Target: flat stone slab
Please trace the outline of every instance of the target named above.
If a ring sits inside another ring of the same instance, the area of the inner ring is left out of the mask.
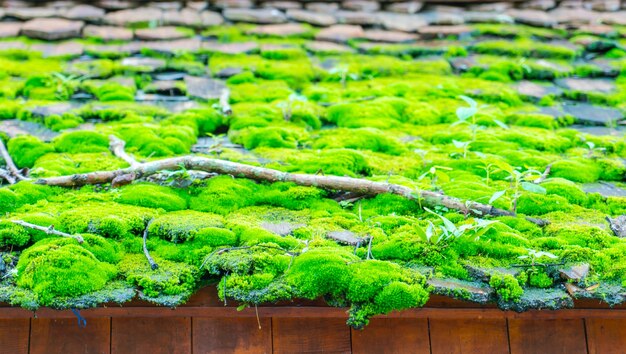
[[[279,23],[283,23],[287,21],[287,19],[284,13],[276,9],[248,9],[228,8],[223,11],[222,15],[227,19],[234,22],[241,22],[265,24]]]
[[[309,30],[300,24],[294,23],[289,23],[285,24],[281,24],[261,25],[254,28],[246,32],[249,34],[264,36],[286,36],[301,35],[307,33]]]
[[[567,268],[559,269],[559,272],[562,278],[566,280],[570,280],[574,281],[579,282],[585,278],[588,274],[590,270],[590,266],[587,262],[582,264],[574,265]]]
[[[305,8],[308,10],[321,13],[331,13],[339,9],[339,5],[338,3],[330,2],[323,2],[319,1],[321,2],[315,2],[305,3]]]
[[[557,24],[556,20],[545,12],[540,10],[526,9],[511,9],[507,11],[507,15],[511,16],[517,23],[525,24],[534,26],[545,27],[552,27]]]
[[[204,100],[219,99],[224,89],[228,89],[226,85],[223,81],[203,77],[185,76],[184,81],[187,87],[187,95],[194,98]]]
[[[22,27],[22,23],[20,22],[2,22],[4,23],[0,23],[0,38],[14,37],[18,36],[20,32]]]
[[[585,192],[590,193],[598,193],[606,197],[626,197],[626,189],[619,187],[612,183],[606,182],[597,182],[595,183],[588,183],[583,185],[582,188]]]
[[[286,236],[291,234],[295,230],[302,227],[307,226],[304,224],[297,224],[286,222],[276,223],[266,222],[262,222],[260,226],[264,229],[272,233],[276,234],[280,236]]]
[[[361,11],[337,11],[333,14],[337,19],[337,23],[359,25],[363,25],[367,26],[376,25],[380,23],[380,19],[378,13],[365,12]]]
[[[561,79],[558,79],[554,82],[559,86],[567,90],[590,93],[596,92],[603,93],[610,93],[615,91],[616,89],[615,83],[612,80],[602,79],[574,78],[565,78]]]
[[[354,233],[350,231],[346,230],[340,230],[336,231],[331,231],[325,236],[328,238],[340,243],[348,245],[357,245],[362,242],[363,239]]]
[[[350,10],[357,11],[372,12],[380,10],[380,4],[378,1],[356,0],[347,0],[342,2],[341,6],[345,9]]]
[[[291,20],[299,22],[302,22],[317,26],[328,26],[336,24],[337,22],[336,18],[328,13],[324,12],[319,12],[311,11],[296,9],[291,9],[286,12],[287,17]]]
[[[458,299],[466,300],[483,304],[487,303],[493,299],[493,290],[485,284],[474,282],[470,282],[454,279],[441,279],[434,278],[427,280],[427,284],[433,288],[433,293]]]
[[[36,137],[44,141],[50,141],[60,134],[51,130],[37,123],[25,121],[14,119],[8,120],[0,120],[0,131],[4,132],[10,136],[10,137],[14,137],[20,135],[31,135]]]
[[[446,37],[451,36],[460,36],[469,35],[473,30],[471,27],[463,25],[454,25],[444,26],[438,25],[440,26],[425,26],[418,29],[417,32],[424,38]]]
[[[362,38],[367,40],[376,42],[397,43],[404,43],[414,41],[419,38],[417,35],[409,33],[397,31],[375,30],[365,30]]]
[[[68,112],[81,106],[82,105],[74,103],[66,102],[61,103],[48,105],[36,106],[30,110],[32,114],[36,117],[47,117],[53,115],[61,115]]]
[[[465,23],[504,23],[509,24],[514,22],[514,19],[510,16],[506,14],[494,12],[465,11],[462,14]]]
[[[146,86],[144,90],[147,93],[155,93],[160,95],[173,96],[183,96],[185,91],[182,91],[180,85],[181,85],[180,81],[172,80],[159,80],[151,83]]]
[[[29,49],[33,51],[37,51],[41,52],[43,57],[50,57],[67,56],[74,57],[79,56],[83,54],[85,48],[83,44],[76,42],[65,42],[63,43],[55,44],[43,43],[33,44]]]
[[[22,27],[21,33],[26,36],[31,38],[47,40],[53,40],[66,39],[80,37],[84,22],[55,18],[37,18],[26,22]]]
[[[593,124],[606,126],[607,124],[615,122],[624,118],[624,114],[620,110],[591,105],[591,104],[582,103],[580,104],[575,104],[563,105],[563,111],[568,114],[574,117],[578,123],[587,124]]]
[[[397,2],[388,4],[385,8],[386,11],[398,13],[408,14],[412,14],[416,13],[422,9],[425,3],[418,1],[406,1],[404,2]]]
[[[306,49],[314,53],[349,53],[354,51],[352,47],[331,42],[323,41],[312,41],[306,43],[305,46]]]
[[[388,30],[392,30],[408,32],[416,32],[419,28],[424,27],[428,25],[426,19],[419,14],[408,14],[386,13],[380,13],[379,17],[381,24],[384,28]]]
[[[179,11],[177,10],[171,10],[163,12],[162,19],[164,25],[171,25],[191,27],[198,27],[200,28],[221,25],[224,21],[224,19],[220,13],[209,11],[204,11],[200,12],[189,8],[185,8]]]
[[[626,127],[618,126],[614,128],[610,128],[605,126],[600,126],[578,125],[572,125],[568,128],[574,129],[580,132],[592,135],[599,136],[613,136],[622,137],[626,136]]]
[[[438,25],[449,26],[460,25],[465,23],[464,19],[461,13],[456,13],[440,11],[431,11],[422,13],[422,15],[430,25]]]
[[[280,1],[271,1],[263,2],[261,6],[267,8],[273,8],[281,10],[295,9],[299,9],[302,8],[302,4],[300,2],[294,1],[282,1],[278,0]]]
[[[57,16],[58,12],[56,9],[49,7],[14,7],[12,8],[7,8],[5,11],[5,16],[17,18],[23,20],[28,20],[38,18],[45,18]]]
[[[363,36],[364,32],[361,26],[351,25],[334,25],[323,29],[318,32],[315,37],[317,40],[335,42],[346,42],[351,39],[359,38]]]
[[[189,34],[182,31],[176,27],[170,26],[161,27],[142,29],[135,30],[135,38],[142,40],[172,40],[181,39],[189,37]]]
[[[130,57],[122,59],[121,64],[126,67],[143,68],[149,69],[149,71],[153,71],[161,69],[166,67],[166,61],[162,59],[157,58],[143,57]]]
[[[107,26],[99,26],[87,25],[83,30],[83,35],[86,37],[93,37],[98,38],[104,41],[128,41],[133,39],[133,30],[121,27]]]
[[[529,81],[523,81],[518,82],[514,87],[519,94],[525,97],[534,99],[538,100],[548,95],[559,96],[563,93],[562,89],[556,86],[548,84],[540,84]]]
[[[139,23],[157,23],[162,20],[163,11],[160,9],[152,7],[140,7],[142,8],[128,9],[107,13],[104,18],[105,23],[121,26],[126,26]]]
[[[101,8],[86,4],[82,4],[74,6],[66,11],[62,12],[62,16],[68,19],[85,21],[88,22],[99,22],[103,19],[105,14],[105,10]]]
[[[539,309],[556,310],[564,308],[572,308],[574,304],[572,297],[570,297],[566,291],[558,289],[546,289],[526,288],[519,302],[507,302],[499,301],[498,304],[501,309],[506,310],[511,310],[519,312],[526,311],[532,309]]]
[[[226,54],[244,54],[253,52],[259,49],[258,43],[254,42],[241,42],[229,43],[207,42],[202,43],[202,48],[210,51],[215,52]]]

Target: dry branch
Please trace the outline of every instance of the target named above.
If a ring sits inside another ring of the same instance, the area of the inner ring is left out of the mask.
[[[125,151],[125,145],[126,143],[122,140],[113,135],[110,135],[109,138],[110,143],[109,147],[111,151],[115,156],[120,158],[127,162],[131,167],[137,167],[141,164],[138,162],[131,156]]]
[[[221,112],[225,115],[231,115],[232,113],[232,109],[229,103],[230,99],[230,92],[228,88],[226,88],[221,91],[221,94],[219,100],[219,104],[221,108]]]
[[[151,256],[147,248],[147,238],[150,226],[153,221],[153,219],[151,219],[147,224],[145,229],[143,233],[143,251],[149,263],[152,270],[156,270],[159,266],[158,265]]]
[[[72,238],[76,240],[80,243],[83,243],[84,241],[83,237],[79,235],[73,235],[65,233],[55,230],[53,225],[46,227],[33,224],[25,222],[21,220],[12,220],[11,222],[24,227],[44,232],[47,234],[55,235],[68,238]]]
[[[134,174],[136,178],[148,177],[164,170],[177,170],[181,168],[251,179],[256,181],[277,182],[291,182],[301,186],[310,186],[328,190],[339,190],[360,193],[366,195],[375,195],[387,193],[399,195],[410,200],[420,200],[423,205],[431,207],[443,206],[456,211],[481,217],[488,215],[495,216],[516,216],[513,212],[496,208],[491,205],[468,201],[467,203],[459,199],[445,195],[439,192],[416,190],[401,185],[371,181],[363,179],[348,177],[314,175],[289,173],[262,167],[248,165],[223,160],[193,156],[185,156],[142,163],[137,166],[113,171],[103,171],[65,176],[38,179],[35,183],[52,186],[73,187],[87,185],[109,183],[119,176]],[[533,218],[526,219],[541,226],[546,225],[547,221]]]
[[[15,179],[8,171],[4,169],[0,169],[0,179],[4,179],[5,180],[10,184],[15,184],[16,180]]]
[[[9,173],[11,176],[15,177],[16,180],[25,180],[26,178],[22,175],[12,159],[3,141],[0,138],[0,155],[5,162]]]
[[[532,182],[534,183],[537,184],[539,184],[543,182],[547,179],[549,175],[551,170],[552,164],[548,164],[546,167],[545,171],[543,172],[541,176],[540,176]]]

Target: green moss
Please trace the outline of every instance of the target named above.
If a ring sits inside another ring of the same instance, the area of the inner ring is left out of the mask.
[[[223,218],[215,214],[205,213],[194,211],[175,211],[160,216],[155,219],[150,226],[149,234],[176,243],[183,242],[194,237],[198,230],[208,227],[221,227],[223,224]]]
[[[5,248],[7,249],[20,248],[28,244],[31,238],[30,235],[25,228],[8,221],[0,221],[0,249]]]
[[[518,199],[517,206],[517,212],[528,215],[543,215],[555,211],[567,211],[572,209],[567,199],[555,194],[545,195],[534,193],[527,193],[529,194],[524,194]]]
[[[524,292],[519,283],[517,279],[511,275],[506,275],[496,274],[491,277],[489,284],[495,290],[497,294],[500,299],[506,302],[510,301],[515,302],[519,301]]]
[[[182,210],[187,208],[187,201],[184,197],[184,194],[171,188],[163,187],[151,184],[134,184],[122,188],[121,193],[116,200],[118,203],[150,208],[160,208],[169,211]]]
[[[298,147],[300,141],[306,136],[305,132],[299,129],[278,127],[274,127],[252,128],[246,128],[229,135],[233,142],[242,144],[247,149],[254,149],[258,147],[285,148],[294,148]]]
[[[21,168],[27,167],[31,168],[40,157],[55,150],[50,144],[44,143],[35,137],[26,135],[22,135],[9,140],[7,148],[16,165]]]
[[[243,207],[253,205],[254,201],[252,197],[257,192],[258,188],[254,182],[244,179],[234,179],[228,176],[219,176],[210,179],[204,187],[198,189],[199,193],[191,198],[189,203],[190,209],[205,212],[209,212],[224,215]]]
[[[587,159],[565,159],[563,160],[557,161],[552,164],[551,172],[551,176],[563,178],[573,182],[588,183],[597,181],[602,173],[601,169],[591,161]]]
[[[349,128],[354,128],[369,127],[382,129],[389,128],[396,125],[403,120],[403,114],[408,105],[407,101],[396,98],[381,98],[370,102],[362,103],[352,103],[336,105],[329,108],[327,119],[340,127]]]
[[[572,204],[584,205],[588,199],[586,194],[579,186],[572,182],[561,178],[551,178],[540,185],[546,189],[548,195],[554,194],[565,198]]]
[[[310,250],[295,259],[288,273],[287,278],[298,290],[303,297],[313,299],[323,295],[339,296],[345,292],[350,280],[350,276],[348,263],[356,261],[359,259],[348,251],[339,251],[335,249],[328,249],[321,248]]]
[[[535,42],[523,39],[525,40],[518,40],[513,42],[501,40],[485,41],[474,44],[471,49],[477,53],[501,55],[520,57],[554,58],[571,60],[578,56],[579,51],[568,47],[551,44]]]
[[[389,137],[381,131],[377,129],[365,128],[357,129],[336,129],[322,132],[321,137],[315,140],[311,147],[316,149],[339,148],[345,148],[361,150],[367,150],[385,153],[392,155],[399,155],[406,151],[400,142],[395,139]]]
[[[195,277],[196,272],[194,268],[186,264],[173,262],[157,258],[153,259],[159,266],[157,270],[152,270],[144,255],[128,255],[120,262],[119,267],[120,274],[125,277],[126,281],[133,285],[137,286],[146,296],[154,298],[166,295],[178,295],[188,298],[195,288],[197,281]]]
[[[60,152],[71,153],[83,153],[106,152],[108,151],[109,141],[105,135],[96,132],[88,131],[79,131],[75,132],[65,133],[53,140],[53,143],[56,150]]]
[[[195,242],[213,247],[224,246],[232,246],[236,245],[237,241],[237,237],[231,230],[226,229],[211,227],[200,229],[193,237],[192,241]]]

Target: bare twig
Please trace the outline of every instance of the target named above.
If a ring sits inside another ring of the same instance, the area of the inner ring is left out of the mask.
[[[225,115],[231,115],[232,113],[232,109],[229,103],[230,99],[230,92],[228,88],[226,88],[221,91],[221,94],[219,100],[219,104],[221,108],[221,112]]]
[[[115,156],[120,158],[129,164],[131,168],[140,166],[140,163],[136,161],[136,160],[125,151],[125,145],[126,143],[122,140],[113,135],[110,135],[109,138],[110,143],[109,147],[111,151]]]
[[[8,152],[8,151],[3,141],[0,138],[0,155],[5,162],[7,167],[8,172],[17,180],[24,180],[28,179],[23,176],[22,175]]]
[[[24,227],[44,232],[50,235],[55,235],[68,238],[72,238],[76,240],[80,243],[83,243],[84,241],[83,237],[79,235],[73,235],[62,232],[55,230],[53,225],[46,227],[33,224],[20,220],[11,220],[11,222]]]
[[[8,171],[4,169],[0,169],[0,180],[2,179],[6,180],[9,184],[15,184],[16,180],[15,179]]]
[[[151,256],[147,248],[147,237],[149,232],[149,228],[154,219],[152,219],[148,221],[148,222],[143,233],[143,251],[150,265],[152,270],[156,270],[159,266],[158,265]]]
[[[539,184],[545,181],[548,177],[550,173],[552,164],[548,164],[546,167],[545,171],[543,172],[541,176],[534,180],[533,183],[538,184]]]

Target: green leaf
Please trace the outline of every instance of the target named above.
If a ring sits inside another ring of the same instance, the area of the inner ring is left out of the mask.
[[[509,129],[508,125],[507,125],[503,122],[497,119],[493,119],[494,124],[495,123],[499,126],[504,129]]]
[[[475,107],[458,107],[456,111],[457,118],[462,121],[464,121],[473,116],[477,113],[477,108]]]
[[[473,99],[469,97],[464,95],[460,95],[459,98],[460,98],[466,102],[469,106],[473,108],[477,108],[477,102]]]
[[[498,199],[503,196],[506,192],[506,190],[501,190],[503,191],[498,191],[493,194],[489,200],[489,202],[487,203],[491,204]]]
[[[544,194],[547,192],[545,188],[540,186],[540,185],[528,182],[521,182],[521,187],[525,190],[533,193]]]
[[[445,228],[444,232],[449,232],[447,231],[454,233],[458,230],[456,226],[448,219],[443,216],[436,213],[428,208],[424,207],[425,210],[430,213],[439,217],[443,222],[445,226]]]

